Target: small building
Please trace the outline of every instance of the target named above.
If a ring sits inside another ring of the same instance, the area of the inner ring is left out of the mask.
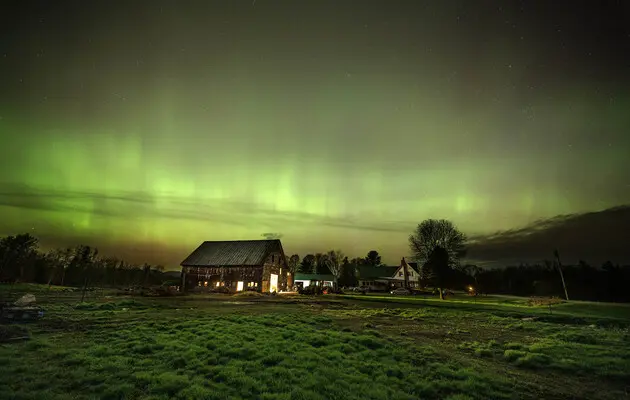
[[[294,281],[297,287],[302,289],[312,285],[322,287],[326,286],[333,287],[334,277],[335,276],[326,274],[310,274],[296,273]]]
[[[267,293],[284,291],[293,286],[293,277],[287,268],[286,259],[281,243],[279,239],[267,240],[211,241],[205,241],[181,263],[182,271],[182,285],[185,291],[197,288],[197,290],[208,290],[224,286],[232,291],[252,290]]]
[[[405,279],[409,288],[418,287],[420,280],[417,263],[409,263],[403,257],[399,266],[382,266],[360,265],[356,268],[358,285],[368,287],[372,290],[387,290],[400,287],[405,287]],[[407,274],[405,278],[405,270]]]

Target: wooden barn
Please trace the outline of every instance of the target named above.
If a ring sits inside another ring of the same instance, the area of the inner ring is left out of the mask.
[[[194,288],[210,290],[214,288],[225,287],[233,291],[253,290],[264,293],[285,291],[293,285],[293,278],[286,265],[286,260],[280,239],[268,240],[212,241],[205,241],[181,263],[182,271],[182,285],[186,291]]]

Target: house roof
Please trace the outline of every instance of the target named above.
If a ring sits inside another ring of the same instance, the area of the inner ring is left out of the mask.
[[[334,276],[329,274],[310,274],[296,273],[295,275],[295,279],[293,280],[309,280],[328,281],[334,281]]]
[[[394,267],[386,266],[359,265],[357,268],[358,277],[362,279],[388,278],[393,276],[399,267],[400,266],[392,266]]]
[[[250,240],[228,241],[205,241],[182,262],[180,266],[198,266],[202,267],[215,266],[256,266],[263,265],[270,252],[279,252],[283,254],[282,246],[279,239],[272,240]]]

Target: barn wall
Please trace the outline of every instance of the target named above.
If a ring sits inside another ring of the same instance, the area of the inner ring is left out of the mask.
[[[198,288],[198,282],[208,282],[207,291],[216,286],[216,282],[221,282],[226,286],[235,290],[238,281],[249,282],[256,282],[261,289],[262,284],[263,270],[262,266],[258,267],[246,266],[248,267],[184,267],[185,277],[185,289],[191,289]],[[247,283],[243,289],[247,289]]]
[[[262,292],[267,294],[270,290],[270,282],[271,274],[275,274],[278,275],[278,291],[286,291],[288,288],[287,275],[288,269],[284,257],[282,257],[280,253],[271,253],[267,259],[265,265],[263,266],[262,285]]]

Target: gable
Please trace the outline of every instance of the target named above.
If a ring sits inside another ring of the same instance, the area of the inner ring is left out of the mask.
[[[408,268],[407,270],[409,274],[409,279],[414,280],[418,279],[419,278],[419,274],[417,270],[410,265],[408,264]],[[401,266],[397,267],[397,268],[393,276],[393,278],[398,279],[404,279],[404,268],[402,264]]]
[[[271,254],[280,261],[284,256],[280,240],[254,240],[232,241],[205,241],[187,257],[181,264],[181,266],[197,266],[201,267],[218,266],[257,266],[265,264],[266,261],[271,259]]]

